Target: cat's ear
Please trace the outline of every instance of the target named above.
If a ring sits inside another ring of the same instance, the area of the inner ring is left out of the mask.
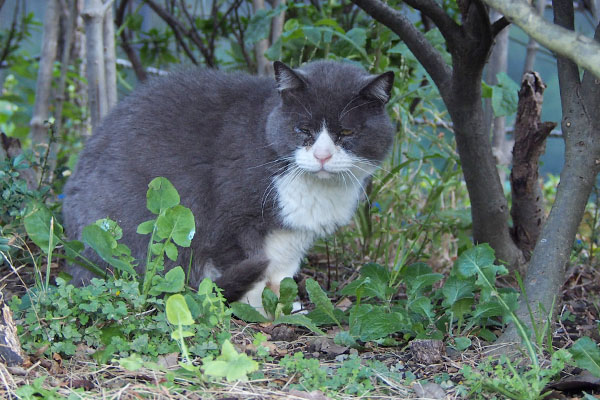
[[[369,78],[368,82],[365,87],[361,88],[360,95],[381,101],[384,104],[388,102],[391,96],[391,91],[393,87],[394,77],[394,73],[391,71],[389,71],[384,73],[373,78]]]
[[[296,72],[292,69],[283,63],[279,61],[275,61],[273,65],[278,89],[281,92],[288,90],[300,89],[305,87],[305,83],[301,76]]]

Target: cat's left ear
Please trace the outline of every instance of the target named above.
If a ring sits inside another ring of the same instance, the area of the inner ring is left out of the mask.
[[[363,96],[369,98],[375,99],[381,101],[383,105],[390,100],[391,95],[391,91],[393,87],[394,77],[394,73],[391,71],[389,71],[384,73],[373,78],[369,78],[368,82],[365,87],[363,87],[359,93]]]
[[[275,61],[273,65],[275,73],[275,77],[277,82],[277,87],[280,92],[285,92],[283,91],[290,90],[301,89],[305,87],[305,82],[299,74],[291,68],[285,64],[279,61]]]

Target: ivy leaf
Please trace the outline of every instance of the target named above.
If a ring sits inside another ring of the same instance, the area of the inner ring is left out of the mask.
[[[341,325],[334,314],[334,307],[330,300],[317,282],[310,277],[306,282],[306,289],[309,295],[310,300],[314,303],[316,307],[322,311],[327,315],[339,326]]]
[[[169,180],[163,177],[156,177],[148,185],[149,188],[147,192],[147,207],[153,214],[159,214],[165,210],[179,204],[180,200],[179,194],[175,188],[170,182]]]
[[[243,320],[247,322],[257,323],[261,323],[268,322],[268,319],[266,318],[250,305],[245,303],[237,302],[232,302],[230,306],[234,315]]]
[[[584,337],[577,340],[569,350],[573,357],[573,359],[578,367],[588,370],[596,377],[600,377],[600,350],[595,342],[588,337]]]
[[[166,306],[166,313],[168,321],[173,325],[177,326],[184,325],[190,325],[195,324],[191,314],[184,297],[180,294],[174,294],[167,299]]]
[[[214,360],[210,357],[203,360],[202,370],[207,375],[219,378],[225,377],[228,382],[239,380],[245,381],[248,379],[247,374],[258,370],[258,363],[243,353],[238,353],[229,340],[225,340],[222,345],[221,354]]]

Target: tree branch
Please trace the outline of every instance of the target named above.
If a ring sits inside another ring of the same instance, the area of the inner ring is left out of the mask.
[[[181,23],[165,10],[153,1],[151,0],[144,0],[171,28],[174,34],[177,41],[181,46],[184,51],[190,60],[197,66],[198,62],[193,54],[183,39],[181,32],[185,32],[185,30]]]
[[[451,68],[446,64],[441,55],[431,44],[420,31],[416,29],[410,20],[396,10],[390,7],[386,4],[378,0],[351,0],[357,5],[379,22],[386,26],[401,37],[411,51],[428,72],[444,98],[449,98],[452,73]]]
[[[147,79],[147,74],[137,54],[131,45],[129,39],[127,35],[126,28],[120,29],[121,47],[127,56],[131,64],[136,76],[138,80],[142,82]],[[129,4],[130,0],[122,0],[118,6],[115,18],[116,18],[116,24],[119,28],[123,25],[124,21],[124,15],[126,7]]]
[[[457,33],[460,27],[441,7],[439,4],[432,0],[405,0],[405,3],[414,8],[420,11],[433,21],[447,41],[454,43],[459,39]]]
[[[511,22],[505,17],[501,17],[501,18],[492,23],[491,30],[492,36],[495,37],[503,30],[508,26],[509,26]]]
[[[545,21],[541,16],[536,13],[534,8],[522,0],[483,0],[486,4],[502,13],[510,20],[522,29],[539,43],[560,55],[572,60],[580,66],[591,71],[598,77],[600,77],[600,45],[591,38]],[[561,4],[555,0],[555,4]]]

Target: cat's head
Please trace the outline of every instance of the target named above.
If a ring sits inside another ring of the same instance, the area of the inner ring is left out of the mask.
[[[274,64],[276,82],[280,97],[280,103],[269,115],[267,126],[268,141],[281,157],[285,157],[296,169],[313,176],[325,179],[353,174],[360,179],[370,175],[388,152],[392,142],[393,129],[384,106],[389,101],[394,77],[392,72],[372,76],[353,64],[326,61],[317,61],[294,70],[279,61]]]

